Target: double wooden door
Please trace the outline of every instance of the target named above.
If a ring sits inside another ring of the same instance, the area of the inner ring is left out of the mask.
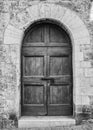
[[[71,51],[71,46],[69,38],[65,31],[61,29],[56,25],[49,23],[41,23],[43,24],[38,24],[29,31],[28,32],[24,39],[24,41],[22,49],[22,115],[37,116],[55,116],[72,115],[72,80]]]

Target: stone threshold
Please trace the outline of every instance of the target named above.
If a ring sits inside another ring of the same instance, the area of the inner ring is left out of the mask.
[[[75,119],[73,117],[67,116],[36,116],[34,117],[30,116],[32,117],[28,116],[22,116],[18,121],[18,128],[26,128],[41,127],[54,127],[69,126],[77,124],[76,123]]]

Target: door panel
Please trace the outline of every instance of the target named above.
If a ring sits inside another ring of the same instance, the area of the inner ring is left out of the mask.
[[[62,59],[63,61],[62,57],[51,57],[50,60],[50,75],[62,75],[63,70],[62,63]]]
[[[55,29],[55,24],[53,27],[53,25],[49,27],[49,39],[50,45],[53,41],[54,42],[62,44],[63,43],[68,44],[69,43],[69,39],[65,31],[59,28],[60,27],[56,28]]]
[[[46,85],[44,84],[34,84],[32,83],[28,84],[24,83],[23,94],[23,107],[22,109],[23,115],[27,115],[28,116],[33,115],[31,116],[40,115],[45,115],[47,113],[46,110]]]
[[[28,57],[26,56],[24,60],[25,60],[25,76],[39,76],[44,74],[44,61],[43,57],[30,56]]]
[[[52,84],[54,85],[50,85],[50,102],[48,106],[48,109],[49,115],[53,116],[55,114],[54,111],[55,109],[56,115],[60,116],[58,115],[71,115],[71,107],[72,109],[71,102],[71,89],[70,91],[71,88],[70,87],[72,86],[65,84],[56,85],[58,84]]]
[[[69,37],[67,33],[62,29],[58,26],[50,23],[42,23],[44,24],[39,24],[33,27],[32,28],[32,29],[28,31],[26,36],[25,37],[22,49],[22,115],[35,116],[57,116],[72,115],[73,110],[72,103],[72,75],[71,54],[71,46]]]
[[[69,75],[71,71],[70,72],[71,66],[70,65],[69,56],[59,56],[61,57],[56,56],[52,56],[51,58],[50,56],[50,75],[55,75],[53,76],[57,75],[55,76],[64,75]]]
[[[27,43],[25,44],[29,43],[33,43],[34,41],[34,44],[38,42],[43,42],[44,44],[44,27],[41,26],[43,25],[39,26],[37,24],[37,27],[35,27],[28,31],[27,35],[25,36],[24,43]]]
[[[24,105],[34,105],[32,106],[36,105],[40,105],[44,104],[44,86],[36,85],[30,84],[32,85],[25,85],[24,88]]]
[[[50,85],[50,105],[53,105],[51,104],[55,105],[54,104],[57,105],[70,104],[71,102],[71,98],[68,98],[71,96],[70,93],[71,95],[70,90],[70,86],[68,85],[60,85],[62,84],[59,85],[55,84],[57,85]]]
[[[64,57],[62,60],[63,70],[62,74],[65,75],[70,75],[71,73],[71,67],[70,58],[70,54],[68,57]]]

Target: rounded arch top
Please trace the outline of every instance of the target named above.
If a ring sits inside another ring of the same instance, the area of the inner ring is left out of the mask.
[[[40,2],[39,4],[33,5],[25,9],[21,12],[17,13],[10,21],[5,31],[4,36],[4,43],[7,44],[12,44],[13,40],[13,38],[16,42],[16,43],[20,44],[21,40],[22,42],[24,30],[26,30],[30,25],[36,21],[44,19],[49,19],[57,21],[65,27],[69,33],[74,42],[72,43],[77,44],[77,43],[84,44],[90,44],[90,38],[88,30],[85,25],[84,23],[77,14],[73,11],[67,8],[60,5],[54,4],[52,4]],[[82,41],[79,39],[83,39]]]
[[[57,45],[58,47],[58,42],[60,47],[61,45],[62,47],[62,43],[66,45],[67,47],[67,44],[70,48],[71,44],[71,40],[69,35],[65,28],[61,25],[59,25],[59,23],[53,20],[48,20],[48,19],[46,20],[42,20],[35,22],[33,23],[35,24],[31,24],[31,26],[25,30],[24,35],[23,41],[22,43],[26,45],[30,44],[28,43],[33,43],[37,42],[37,43],[41,42],[45,43],[45,35],[48,35],[48,39],[49,41],[47,42],[50,42],[50,47],[54,41],[56,47]],[[44,43],[43,46],[45,46],[47,45],[48,47],[47,43],[46,45]]]

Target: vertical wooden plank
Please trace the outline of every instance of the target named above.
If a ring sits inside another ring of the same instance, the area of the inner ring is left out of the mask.
[[[33,56],[35,57],[31,56],[33,57],[29,56],[31,57],[25,57],[25,66],[24,71],[25,69],[25,75],[28,76],[42,75],[44,74],[44,58],[42,57],[37,57]]]
[[[63,57],[63,64],[62,62],[63,69],[62,74],[65,75],[69,75],[71,70],[69,69],[71,69],[71,65],[69,61],[70,60],[69,57],[70,56],[66,57]]]
[[[45,24],[44,29],[44,42],[47,47],[49,43],[49,25],[47,24]]]
[[[54,56],[50,58],[50,74],[53,75],[62,75],[62,69],[63,71],[62,62],[62,57],[58,57]]]
[[[38,86],[34,85],[27,85],[29,86],[25,85],[24,88],[24,104],[43,104],[44,102],[44,98],[43,100],[44,93],[43,93],[44,91],[43,88],[44,90],[43,86],[40,86],[36,85]]]
[[[50,36],[50,41],[49,39],[51,45],[51,42],[54,42],[62,44],[62,43],[66,43],[66,44],[70,42],[70,40],[68,36],[64,30],[62,29],[61,29],[55,25],[51,25],[49,30]]]
[[[70,85],[53,85],[55,86],[51,85],[50,88],[50,104],[70,104],[71,102],[71,96],[70,98],[71,93],[70,89]]]

